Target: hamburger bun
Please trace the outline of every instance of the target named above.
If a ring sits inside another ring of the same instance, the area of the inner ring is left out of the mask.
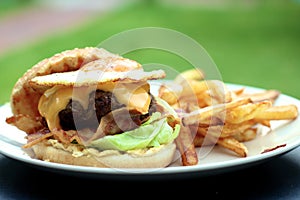
[[[65,141],[55,135],[59,130],[55,127],[45,125],[45,121],[39,109],[41,97],[45,96],[48,91],[56,87],[97,87],[102,84],[135,83],[145,83],[149,80],[164,78],[165,74],[163,70],[156,70],[146,73],[138,62],[120,56],[109,52],[104,49],[93,47],[80,48],[64,51],[41,61],[28,70],[16,83],[11,94],[11,109],[14,116],[7,118],[6,122],[14,126],[27,133],[27,137],[28,143],[23,146],[23,148],[31,148],[34,153],[33,158],[58,163],[73,165],[100,167],[123,168],[159,168],[168,166],[173,160],[176,150],[176,146],[173,140],[163,144],[145,148],[132,150],[100,149],[91,147],[80,141],[79,137],[74,138],[79,142],[75,144],[71,141]],[[164,101],[160,99],[158,105],[161,112],[168,112],[173,109]],[[68,135],[78,131],[61,131],[62,135]],[[179,123],[169,123],[167,124],[172,124],[174,130]],[[171,113],[167,115],[176,115],[175,110]]]
[[[86,64],[92,61],[100,59],[103,60],[107,60],[121,58],[120,56],[109,52],[104,49],[100,48],[92,47],[86,47],[84,48],[77,48],[70,50],[66,50],[53,56],[49,58],[46,58],[36,64],[25,72],[22,77],[19,78],[14,86],[12,91],[10,100],[12,111],[14,115],[21,114],[28,115],[33,117],[40,116],[40,114],[37,108],[39,99],[48,87],[33,88],[30,84],[30,80],[38,76],[48,75],[50,74],[62,72],[76,71]],[[139,67],[139,64],[131,61]]]
[[[75,144],[73,149],[69,147],[70,148],[63,148],[63,145],[57,141],[54,142],[50,140],[31,146],[34,153],[34,158],[46,161],[64,164],[74,165],[81,166],[86,166],[108,168],[162,168],[168,166],[173,160],[176,149],[176,145],[173,143],[166,144],[159,147],[155,147],[142,151],[121,152],[113,150],[98,151],[95,149],[79,149]]]

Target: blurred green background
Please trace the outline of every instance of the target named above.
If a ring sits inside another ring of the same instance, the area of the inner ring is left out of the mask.
[[[300,98],[299,82],[300,68],[300,2],[295,0],[241,1],[207,1],[171,1],[145,0],[143,1],[129,1],[105,13],[101,12],[86,22],[72,28],[39,38],[31,43],[7,50],[0,55],[0,84],[1,88],[0,99],[0,104],[9,101],[10,92],[14,84],[23,73],[39,61],[64,50],[77,47],[96,46],[102,41],[117,33],[135,28],[146,27],[161,27],[176,30],[192,38],[204,47],[218,67],[224,82],[234,83],[259,87],[269,89],[277,89],[288,95]],[[150,50],[132,52],[124,56],[134,59],[141,63],[160,63],[170,66],[179,71],[191,68],[190,64],[181,58],[166,52]],[[0,20],[13,12],[18,12],[31,6],[35,6],[36,1],[32,0],[25,1],[17,0],[12,1],[2,0],[0,4]]]

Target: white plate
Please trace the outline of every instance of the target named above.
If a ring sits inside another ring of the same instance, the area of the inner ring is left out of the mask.
[[[8,157],[25,163],[35,167],[60,173],[74,174],[84,176],[100,177],[107,175],[141,175],[154,176],[156,175],[196,173],[198,175],[202,175],[206,176],[212,174],[216,174],[252,166],[288,152],[294,149],[300,145],[300,117],[292,121],[272,121],[271,126],[273,130],[262,130],[266,132],[253,140],[244,143],[249,151],[249,155],[244,158],[239,157],[226,149],[216,146],[211,149],[199,148],[197,150],[199,154],[199,163],[195,166],[182,166],[179,158],[173,164],[168,167],[159,169],[124,169],[102,168],[75,166],[46,162],[30,158],[23,150],[21,146],[27,141],[24,139],[25,133],[12,126],[5,123],[5,118],[12,115],[11,114],[9,103],[0,106],[0,153]],[[282,93],[276,101],[275,105],[295,104],[300,111],[300,101]],[[231,89],[245,87],[247,92],[256,92],[261,91],[264,89],[247,86],[226,83]],[[262,151],[269,148],[273,148],[281,145],[285,145],[272,151],[262,154]],[[152,92],[155,93],[159,85],[152,81]]]

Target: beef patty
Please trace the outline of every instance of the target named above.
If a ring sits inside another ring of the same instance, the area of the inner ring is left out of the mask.
[[[82,105],[77,101],[71,99],[65,108],[59,112],[60,124],[63,130],[67,131],[68,130],[80,130],[86,128],[93,129],[91,130],[96,130],[99,125],[101,118],[106,115],[112,111],[126,106],[118,102],[116,97],[110,92],[97,89],[99,90],[93,91],[95,92],[90,93],[89,98],[88,108],[84,109]],[[150,94],[151,100],[149,107],[149,112],[146,114],[142,114],[137,111],[133,111],[129,112],[129,114],[136,125],[140,125],[143,121],[147,120],[152,113],[156,111],[156,102],[152,94]]]

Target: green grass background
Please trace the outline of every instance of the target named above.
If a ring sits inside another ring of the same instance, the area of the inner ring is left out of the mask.
[[[82,26],[58,33],[46,38],[40,39],[30,45],[22,46],[0,56],[0,84],[1,88],[0,99],[0,104],[9,101],[10,92],[14,84],[23,73],[39,61],[64,50],[77,47],[96,46],[102,41],[117,33],[135,28],[148,27],[158,27],[167,28],[178,31],[192,38],[204,47],[216,64],[224,82],[234,83],[278,90],[285,94],[300,98],[299,82],[300,68],[300,4],[295,1],[262,1],[251,5],[229,5],[212,7],[206,6],[182,6],[158,3],[150,4],[145,2],[132,4],[115,10],[104,15],[95,16],[95,18]],[[193,66],[181,58],[170,53],[151,50],[135,51],[123,56],[134,59],[141,63],[161,63],[172,67],[180,72]]]

